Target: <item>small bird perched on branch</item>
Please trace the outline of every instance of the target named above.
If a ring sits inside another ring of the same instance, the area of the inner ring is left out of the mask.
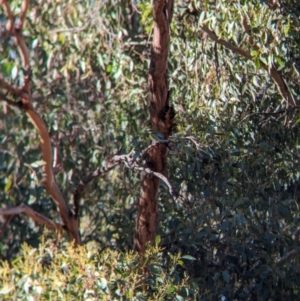
[[[156,142],[161,143],[168,147],[170,150],[169,144],[168,146],[169,141],[165,139],[165,136],[160,132],[156,130],[150,129],[148,129],[147,132],[149,133],[152,140],[152,141],[156,143]]]

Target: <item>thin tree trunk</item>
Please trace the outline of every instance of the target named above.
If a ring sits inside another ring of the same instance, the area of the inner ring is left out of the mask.
[[[151,53],[151,59],[149,73],[149,86],[151,95],[150,106],[149,104],[151,125],[152,130],[157,131],[165,136],[165,140],[170,136],[173,126],[174,112],[173,107],[169,105],[168,92],[167,69],[167,63],[169,47],[170,33],[170,23],[172,18],[173,4],[173,0],[153,0],[153,8],[154,30],[153,41]],[[136,231],[134,241],[134,249],[142,254],[145,250],[147,243],[153,244],[155,239],[158,216],[157,200],[160,181],[154,174],[143,174],[141,191],[141,195],[138,206],[138,214],[136,222]],[[146,167],[155,172],[164,173],[166,166],[166,161],[168,149],[165,144],[155,144],[149,150],[145,156]]]

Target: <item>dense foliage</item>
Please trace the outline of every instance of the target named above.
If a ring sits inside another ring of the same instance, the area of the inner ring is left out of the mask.
[[[143,257],[133,252],[125,253],[108,250],[100,254],[95,246],[89,244],[87,248],[80,248],[75,250],[70,246],[57,249],[53,242],[41,243],[39,250],[32,249],[25,245],[22,251],[23,255],[12,262],[11,266],[5,263],[1,264],[0,296],[4,295],[11,300],[131,300],[176,300],[195,299],[198,289],[197,284],[187,278],[182,280],[181,279],[185,269],[185,263],[191,259],[187,256],[171,255],[163,259],[158,247],[149,249]],[[140,270],[146,269],[150,272],[141,275]]]
[[[168,285],[162,296],[155,295],[157,284],[152,285],[147,300],[169,300],[166,291],[174,301],[175,296],[200,300],[249,300],[299,300],[299,236],[298,230],[299,213],[299,113],[297,109],[289,107],[268,72],[272,66],[281,74],[295,100],[299,100],[299,20],[300,4],[296,1],[237,1],[233,3],[218,1],[193,1],[176,3],[173,20],[169,64],[169,78],[171,89],[171,100],[175,108],[177,127],[171,139],[167,176],[177,196],[170,197],[168,186],[162,182],[159,197],[161,252],[153,251],[153,259],[171,278],[166,277],[161,283],[174,283],[174,292]],[[121,152],[128,153],[134,148],[140,153],[150,142],[147,132],[147,77],[152,19],[150,3],[110,0],[85,2],[72,0],[60,2],[45,1],[38,5],[32,1],[26,25],[26,39],[31,46],[35,104],[47,123],[55,145],[59,151],[58,182],[65,195],[70,198],[75,185],[90,171],[99,166],[122,147]],[[44,282],[45,273],[58,273],[64,284],[67,277],[63,267],[64,260],[71,265],[70,287],[60,294],[83,294],[83,280],[76,280],[78,275],[86,274],[88,265],[109,283],[109,291],[105,291],[102,279],[92,284],[95,295],[107,294],[107,298],[120,298],[115,295],[116,277],[125,278],[120,288],[129,299],[138,292],[145,293],[143,288],[130,294],[126,289],[137,274],[116,270],[113,279],[105,262],[118,258],[118,264],[129,265],[138,258],[123,252],[131,249],[136,203],[139,196],[140,173],[124,167],[114,170],[91,184],[86,191],[81,208],[81,229],[85,242],[94,241],[101,252],[90,262],[83,250],[73,253],[69,249],[54,251],[52,257],[57,259],[51,269],[37,272],[34,276],[22,269],[20,263],[34,253],[44,252],[44,244],[39,250],[27,248],[7,272],[5,279],[22,292],[25,279],[37,279],[47,301],[51,298],[44,290],[54,284]],[[24,201],[40,212],[55,219],[57,215],[56,208],[39,183],[41,177],[39,140],[32,126],[22,112],[1,105],[0,116],[0,196],[3,206],[12,206]],[[20,244],[26,242],[34,247],[38,247],[43,229],[23,216],[15,216],[4,230],[0,248],[3,259],[20,256]],[[18,56],[12,41],[0,35],[0,74],[18,84],[22,72]],[[203,25],[220,38],[252,55],[250,59],[211,40]],[[179,253],[192,256],[184,268],[176,263]],[[174,273],[167,269],[175,263],[169,259],[176,256]],[[180,293],[181,285],[188,288],[192,293]],[[0,24],[4,24],[5,16],[0,10]],[[139,269],[142,264],[136,262],[133,269]],[[12,1],[18,11],[19,1]],[[245,23],[251,28],[249,35]]]

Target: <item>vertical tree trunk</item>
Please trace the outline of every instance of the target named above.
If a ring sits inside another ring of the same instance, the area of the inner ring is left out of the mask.
[[[151,59],[149,73],[149,86],[151,95],[150,106],[150,117],[152,130],[157,131],[164,135],[165,139],[168,139],[173,127],[174,112],[173,107],[169,105],[168,92],[167,69],[167,64],[170,35],[170,23],[172,18],[173,4],[173,0],[153,0],[153,8],[154,30],[153,41],[151,53]],[[141,195],[138,206],[138,214],[136,222],[136,231],[134,241],[134,247],[136,251],[144,253],[147,242],[153,245],[155,238],[158,213],[157,200],[160,179],[152,174],[144,173],[142,181]],[[146,167],[155,172],[164,173],[166,166],[166,161],[168,149],[164,144],[155,144],[149,150],[145,156]]]

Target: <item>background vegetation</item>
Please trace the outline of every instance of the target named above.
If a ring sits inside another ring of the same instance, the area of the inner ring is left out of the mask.
[[[53,240],[55,233],[44,233],[47,242],[41,242],[42,227],[23,216],[15,216],[3,230],[0,246],[2,260],[0,270],[3,275],[1,294],[6,298],[38,300],[77,300],[78,296],[94,300],[211,300],[299,300],[299,234],[299,111],[288,105],[268,72],[273,66],[284,80],[297,103],[299,96],[299,20],[300,4],[296,1],[237,1],[233,3],[218,1],[178,1],[174,9],[169,60],[169,78],[171,89],[171,100],[176,112],[176,130],[171,138],[167,175],[177,197],[171,197],[167,186],[162,182],[159,197],[159,232],[161,249],[154,248],[141,259],[127,251],[131,250],[137,201],[139,197],[141,174],[121,166],[93,182],[86,190],[81,206],[81,231],[86,247],[73,252],[61,239],[59,248]],[[147,77],[151,39],[152,13],[151,2],[111,1],[46,1],[31,2],[24,33],[32,55],[33,85],[35,106],[46,122],[59,155],[57,179],[66,199],[70,199],[75,186],[90,171],[102,165],[107,157],[114,154],[122,147],[122,152],[141,151],[151,142],[148,133],[148,92]],[[39,138],[25,114],[2,103],[0,113],[0,197],[2,206],[13,206],[23,202],[54,220],[58,217],[55,206],[39,183],[41,178]],[[5,15],[0,9],[0,75],[16,84],[20,83],[22,71],[20,60],[13,41],[4,35]],[[249,59],[212,40],[206,28],[217,36],[251,55]],[[150,266],[145,286],[139,286],[140,267]],[[15,13],[20,9],[19,1],[11,1]],[[25,242],[32,247],[19,248]],[[252,29],[247,33],[245,22]]]

